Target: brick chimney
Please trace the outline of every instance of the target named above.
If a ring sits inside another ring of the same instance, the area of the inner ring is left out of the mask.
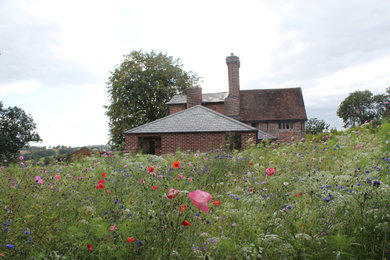
[[[240,114],[240,96],[239,75],[239,71],[240,63],[239,58],[232,53],[231,56],[226,57],[226,62],[228,67],[228,71],[229,91],[228,96],[225,100],[224,109],[225,107],[225,115],[229,116],[233,118],[239,118]]]
[[[201,105],[202,103],[202,88],[198,86],[192,87],[191,85],[191,87],[187,89],[187,108],[189,108],[197,105]]]

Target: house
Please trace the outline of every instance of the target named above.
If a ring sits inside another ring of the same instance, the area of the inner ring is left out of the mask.
[[[92,156],[92,151],[86,147],[82,147],[82,148],[75,152],[69,155],[69,161],[72,162],[79,160],[83,158]]]
[[[240,90],[239,79],[240,62],[238,57],[232,54],[226,58],[228,68],[229,92],[209,93],[203,94],[200,87],[191,87],[187,89],[186,95],[175,95],[168,103],[170,115],[147,124],[125,131],[126,149],[130,151],[142,150],[146,153],[161,154],[175,152],[177,148],[188,150],[205,152],[218,148],[224,149],[228,145],[233,148],[245,149],[246,142],[254,142],[266,138],[272,139],[282,142],[293,139],[298,140],[305,138],[305,123],[307,118],[301,88]]]

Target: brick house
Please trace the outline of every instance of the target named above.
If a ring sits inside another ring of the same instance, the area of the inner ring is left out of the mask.
[[[227,145],[237,149],[245,149],[247,142],[256,143],[257,137],[259,130],[253,127],[200,105],[197,105],[154,121],[129,130],[125,132],[126,150],[134,152],[141,149],[144,153],[159,154],[173,153],[179,148],[184,151],[190,150],[195,151],[206,152],[212,149],[225,149]]]
[[[227,143],[234,143],[233,147],[245,149],[246,140],[251,139],[256,142],[264,138],[275,139],[282,142],[294,139],[299,140],[305,137],[305,123],[307,119],[301,88],[268,89],[240,90],[239,77],[240,62],[238,57],[232,54],[226,58],[228,68],[229,92],[209,93],[203,94],[201,87],[191,87],[187,89],[186,95],[176,95],[167,103],[171,115],[125,132],[126,149],[130,151],[141,149],[146,153],[162,154],[176,151],[179,147],[183,150],[198,150],[204,153],[212,148],[225,148]],[[224,128],[228,122],[240,127],[238,131],[230,128]],[[217,119],[223,118],[225,123],[212,123]],[[196,121],[191,120],[198,112],[202,116],[198,116]],[[172,127],[174,121],[176,126]],[[153,128],[154,123],[157,127]]]

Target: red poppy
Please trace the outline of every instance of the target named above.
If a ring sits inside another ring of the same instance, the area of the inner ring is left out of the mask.
[[[128,237],[127,241],[128,243],[132,243],[136,240],[134,238]]]
[[[178,174],[178,177],[182,179],[184,178],[184,176],[180,174]]]
[[[152,188],[153,190],[157,190],[158,187],[157,186],[153,186]]]
[[[269,168],[265,171],[267,172],[267,176],[270,176],[274,174],[276,170],[273,168]]]
[[[92,244],[87,244],[87,247],[90,252],[93,252],[94,250]]]
[[[213,205],[220,205],[221,203],[221,201],[218,201],[214,199]]]
[[[96,189],[105,189],[105,186],[102,184],[98,184],[96,187]]]
[[[249,192],[252,193],[253,193],[253,188],[249,188]]]
[[[294,196],[299,197],[303,194],[299,193],[298,193]]]
[[[180,224],[183,226],[190,226],[191,225],[189,221],[185,220]]]
[[[98,184],[102,184],[106,181],[104,179],[100,179],[102,180],[99,180]]]
[[[188,207],[184,205],[182,205],[180,209],[180,212],[184,212],[183,211],[188,209]]]
[[[175,161],[174,163],[173,161],[173,168],[176,168],[174,169],[180,168],[180,162],[179,161]]]
[[[102,174],[102,178],[105,178],[106,177],[106,173],[104,171]]]
[[[149,167],[148,169],[149,173],[153,172],[154,168],[153,167]]]
[[[252,166],[254,164],[252,162],[248,164]]]

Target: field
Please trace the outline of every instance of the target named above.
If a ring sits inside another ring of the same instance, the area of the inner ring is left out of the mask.
[[[390,259],[390,122],[378,127],[368,125],[339,132],[310,136],[303,142],[299,141],[283,144],[261,144],[240,152],[211,151],[207,153],[194,153],[180,152],[162,157],[147,155],[133,155],[122,152],[108,152],[70,164],[45,165],[21,159],[19,163],[10,165],[3,161],[0,170],[0,258],[59,259],[282,259]]]

